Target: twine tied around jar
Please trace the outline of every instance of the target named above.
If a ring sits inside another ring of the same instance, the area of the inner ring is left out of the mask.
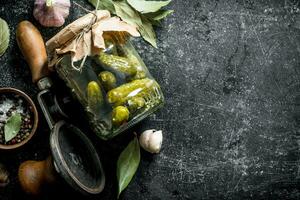
[[[67,26],[58,33],[56,35],[46,42],[46,47],[48,55],[49,62],[48,63],[48,69],[53,70],[56,65],[64,55],[69,53],[71,56],[71,64],[73,69],[77,71],[81,71],[84,65],[85,61],[88,56],[93,56],[98,55],[101,50],[105,49],[105,44],[103,36],[104,32],[122,32],[130,35],[136,37],[140,36],[139,32],[138,32],[136,27],[127,23],[123,21],[118,17],[111,17],[109,11],[105,10],[100,10],[88,11],[89,13],[82,17],[76,20]],[[81,60],[81,64],[77,67],[74,63]]]

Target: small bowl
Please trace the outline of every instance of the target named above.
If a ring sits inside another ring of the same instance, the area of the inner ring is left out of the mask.
[[[26,94],[18,89],[8,87],[6,88],[0,88],[0,96],[4,94],[15,94],[21,96],[23,100],[27,101],[27,102],[31,108],[30,110],[33,115],[33,126],[30,135],[24,140],[19,143],[9,145],[1,144],[0,145],[0,149],[10,150],[11,149],[15,149],[22,146],[28,142],[32,137],[35,133],[38,125],[38,113],[35,105],[31,98]]]

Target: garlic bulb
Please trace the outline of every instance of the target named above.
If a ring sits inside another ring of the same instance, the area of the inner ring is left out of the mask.
[[[140,136],[139,141],[141,147],[145,150],[151,153],[159,153],[160,149],[161,149],[163,136],[162,137],[162,132],[161,130],[157,131],[153,129],[154,130],[147,130],[143,132]]]
[[[69,15],[69,10],[71,5],[70,0],[35,0],[33,14],[36,20],[42,25],[46,27],[58,27],[62,26],[65,22],[65,18]]]

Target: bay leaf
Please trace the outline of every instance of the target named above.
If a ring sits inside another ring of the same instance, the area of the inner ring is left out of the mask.
[[[163,1],[155,1],[137,0],[127,0],[127,1],[130,5],[131,6],[136,10],[142,13],[147,13],[156,12],[162,8],[163,7],[167,5],[171,2],[171,0]]]
[[[123,0],[124,1],[114,1],[115,11],[116,9],[116,14],[120,17],[126,22],[137,27],[142,37],[148,42],[152,45],[157,48],[156,40],[156,36],[151,23],[150,21],[141,15]]]
[[[149,19],[153,20],[158,21],[166,17],[174,12],[174,10],[159,10],[159,11],[152,13],[148,13],[144,15]]]
[[[142,19],[142,23],[138,28],[139,31],[143,38],[153,46],[156,48],[157,48],[156,35],[154,31],[153,27],[151,23],[147,18],[143,17],[140,19]]]
[[[2,56],[4,54],[8,47],[10,38],[10,33],[8,25],[6,21],[1,18],[0,19],[0,56]]]
[[[124,1],[114,1],[114,6],[116,13],[116,15],[120,17],[121,19],[129,24],[133,25],[137,27],[141,25],[142,23],[141,17],[140,17],[139,13],[134,10],[127,2],[123,0]]]
[[[98,10],[107,10],[113,14],[116,14],[113,2],[112,0],[90,0],[88,1]],[[97,4],[98,3],[98,8],[96,8]],[[99,1],[99,3],[97,2]]]
[[[140,148],[139,143],[137,137],[135,137],[128,145],[123,151],[120,155],[117,162],[117,169],[118,189],[118,198],[121,193],[128,185],[132,179],[134,175],[135,174],[140,162]]]
[[[16,113],[12,115],[7,121],[4,128],[5,141],[7,142],[14,138],[18,133],[20,131],[22,120],[21,115],[18,113]]]

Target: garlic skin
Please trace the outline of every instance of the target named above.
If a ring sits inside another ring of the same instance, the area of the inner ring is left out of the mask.
[[[143,132],[140,136],[139,141],[141,147],[145,150],[151,153],[159,153],[161,149],[163,137],[162,135],[162,131],[160,129],[159,131],[152,129],[154,130],[147,130]]]
[[[69,10],[71,5],[70,0],[35,0],[33,14],[36,20],[42,25],[46,27],[58,27],[62,26],[65,22],[65,18],[69,16]]]

